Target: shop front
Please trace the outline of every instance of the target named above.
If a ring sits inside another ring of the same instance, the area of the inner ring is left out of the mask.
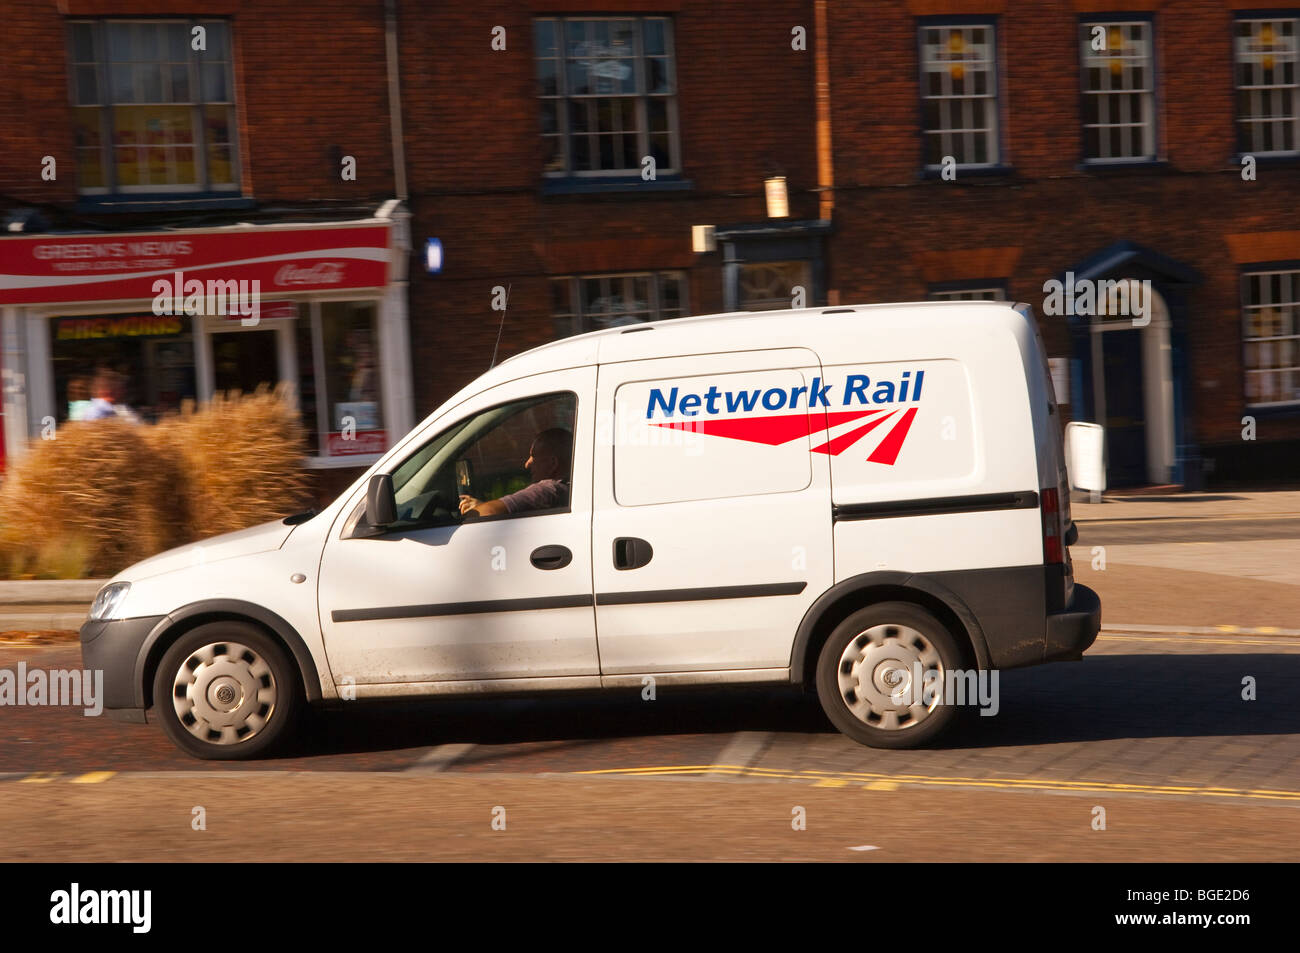
[[[109,393],[118,413],[148,423],[217,394],[248,393],[287,384],[309,437],[309,464],[315,468],[359,467],[373,461],[412,426],[405,278],[408,245],[404,215],[314,225],[281,224],[123,234],[45,235],[0,238],[0,311],[3,333],[5,440],[10,457],[20,455],[26,443],[86,414],[93,399]]]

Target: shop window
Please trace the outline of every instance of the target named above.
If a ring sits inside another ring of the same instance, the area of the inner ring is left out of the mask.
[[[741,310],[753,311],[789,309],[793,307],[797,290],[802,288],[804,301],[811,305],[810,265],[808,261],[784,261],[780,262],[759,262],[745,263],[740,266],[739,283]]]
[[[1246,401],[1251,407],[1300,403],[1300,270],[1247,273],[1242,277],[1243,311],[1243,333]]]
[[[1156,155],[1155,134],[1152,26],[1148,21],[1133,22],[1082,22],[1081,29],[1083,70],[1084,148],[1086,161],[1098,163],[1155,159]]]
[[[683,316],[687,313],[685,275],[680,272],[647,272],[639,273],[568,277],[551,279],[552,309],[558,336]]]
[[[180,410],[183,403],[196,398],[196,383],[191,319],[183,316],[156,316],[148,312],[59,317],[51,319],[50,340],[55,396],[55,415],[58,422],[83,419],[92,400],[105,395],[127,415],[153,423],[166,414]],[[101,387],[112,394],[95,393]]]
[[[336,458],[377,454],[387,449],[389,436],[385,428],[381,394],[376,305],[372,302],[344,301],[301,306],[300,319],[295,334],[299,405],[313,452],[317,457]]]
[[[675,59],[671,20],[663,17],[600,17],[592,18],[539,18],[534,20],[535,52],[545,172],[548,176],[640,176],[645,156],[654,158],[656,174],[673,173],[680,169],[676,106]]]
[[[921,27],[921,76],[925,165],[927,169],[941,169],[946,157],[952,157],[958,167],[996,166],[1000,162],[998,133],[995,30],[991,23],[971,25],[926,24]]]
[[[70,80],[79,189],[84,194],[238,191],[239,181],[230,29],[225,20],[111,20],[74,20],[69,23]],[[203,49],[195,49],[201,36]]]
[[[1297,37],[1300,32],[1300,21],[1293,17],[1260,19],[1242,17],[1235,22],[1235,55],[1239,148],[1241,152],[1256,155],[1296,154],[1300,149],[1300,139],[1297,128],[1300,116],[1297,100]]]

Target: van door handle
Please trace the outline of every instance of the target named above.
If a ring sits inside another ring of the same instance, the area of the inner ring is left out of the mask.
[[[572,553],[568,548],[561,545],[549,545],[537,548],[530,554],[530,561],[533,566],[542,570],[552,570],[564,568],[572,561]]]
[[[640,568],[647,564],[651,560],[653,553],[652,547],[646,540],[632,537],[618,537],[613,542],[613,558],[615,568],[619,570],[628,570]]]

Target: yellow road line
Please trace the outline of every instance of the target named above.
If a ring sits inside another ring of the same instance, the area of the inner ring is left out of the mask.
[[[71,783],[86,784],[100,783],[107,780],[115,775],[116,771],[94,771],[83,774],[78,777],[73,779]]]
[[[1220,797],[1300,802],[1300,791],[1265,789],[1242,789],[1188,785],[1158,785],[1115,782],[1019,778],[983,778],[877,774],[850,772],[796,771],[760,768],[741,768],[733,766],[686,765],[682,766],[653,766],[583,771],[576,773],[587,775],[615,775],[641,777],[660,776],[681,776],[711,773],[760,778],[812,781],[819,787],[840,787],[855,781],[864,782],[863,787],[870,790],[893,790],[902,785],[938,787],[968,787],[993,789],[1053,791],[1073,793],[1147,794],[1174,796]]]
[[[1142,636],[1102,635],[1096,640],[1101,641],[1172,642],[1206,644],[1237,645],[1282,645],[1295,647],[1297,643],[1293,640],[1282,641],[1278,640],[1255,640],[1235,639],[1227,640],[1215,639],[1194,635],[1155,637]]]
[[[19,783],[48,783],[53,781],[62,776],[62,772],[35,772],[19,780]]]

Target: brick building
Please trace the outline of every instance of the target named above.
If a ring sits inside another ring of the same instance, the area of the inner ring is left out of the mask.
[[[289,308],[275,327],[276,372],[301,384],[323,468],[368,462],[374,451],[497,359],[565,334],[615,324],[713,311],[947,297],[1005,297],[1034,304],[1070,417],[1108,425],[1111,485],[1288,480],[1300,457],[1300,232],[1289,219],[1300,176],[1296,12],[1260,12],[1258,2],[1195,0],[812,0],[768,3],[604,0],[488,2],[464,9],[405,0],[314,4],[220,0],[199,14],[172,0],[17,0],[8,21],[17,67],[0,77],[0,122],[14,133],[0,158],[0,202],[24,234],[220,228],[237,222],[274,242],[285,228],[381,228],[388,272],[381,284],[358,263],[343,289],[321,283],[339,243],[306,239],[295,283],[275,290]],[[6,367],[26,369],[26,398],[6,397],[6,434],[19,441],[64,400],[57,368],[41,380],[42,340],[103,304],[17,301],[2,287]],[[178,18],[225,24],[228,62],[111,48],[122,22]],[[1079,305],[1054,310],[1045,292],[1053,280],[1071,289],[1105,281],[1125,296],[1150,282],[1139,320]],[[203,138],[201,170],[176,169],[175,140],[120,139],[132,109]],[[194,71],[191,128],[143,98],[155,67]],[[191,331],[196,395],[221,388],[218,350],[234,328],[208,317]],[[148,150],[165,157],[151,175],[203,182],[123,189]],[[374,440],[358,446],[336,439],[344,416],[367,422]],[[202,77],[225,70],[230,95],[209,98]],[[441,271],[426,272],[422,251],[429,238],[440,241]],[[41,180],[44,155],[79,174]],[[82,84],[99,78],[110,98],[83,100]],[[117,91],[114,74],[130,66],[135,86]],[[119,316],[148,301],[116,299]],[[355,158],[355,179],[338,174],[347,156]]]
[[[30,439],[79,414],[104,370],[119,374],[119,398],[148,420],[216,392],[251,391],[261,384],[293,383],[309,434],[311,462],[328,484],[376,456],[414,422],[408,356],[405,211],[397,204],[383,1],[329,0],[307,6],[285,0],[13,0],[5,5],[6,69],[0,72],[0,212],[0,315],[3,331],[5,442],[12,455]],[[179,285],[260,281],[261,306],[255,324],[205,293],[199,313],[158,314],[154,283],[163,278]]]

